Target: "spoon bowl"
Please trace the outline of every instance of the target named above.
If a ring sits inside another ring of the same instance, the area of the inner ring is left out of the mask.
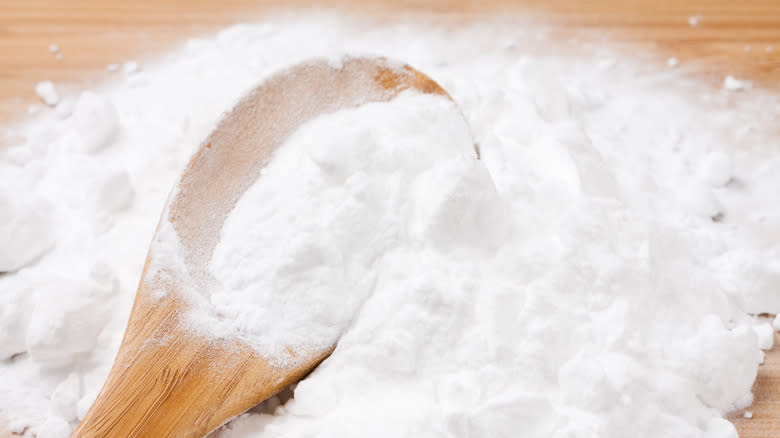
[[[302,124],[320,115],[373,102],[388,101],[405,91],[439,95],[451,99],[443,89],[427,76],[408,66],[383,59],[345,58],[336,63],[320,60],[300,64],[269,78],[242,98],[218,123],[215,129],[201,144],[172,193],[164,210],[148,255],[126,331],[113,366],[99,395],[71,438],[201,437],[243,412],[304,377],[333,351],[335,344],[318,350],[287,351],[295,360],[278,361],[262,356],[240,340],[213,337],[189,329],[184,319],[192,305],[183,292],[194,283],[185,282],[171,265],[182,264],[191,278],[204,277],[225,220],[246,190],[253,185],[275,150]],[[183,251],[172,256],[164,250],[173,230]]]

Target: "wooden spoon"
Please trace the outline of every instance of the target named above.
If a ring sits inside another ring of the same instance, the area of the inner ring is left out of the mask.
[[[335,344],[317,351],[289,352],[297,357],[294,364],[279,365],[236,339],[214,338],[188,330],[180,320],[191,304],[182,295],[183,283],[159,264],[171,263],[158,256],[152,243],[125,334],[114,364],[99,395],[72,437],[127,438],[200,437],[305,376],[333,351]],[[301,64],[272,77],[250,92],[223,118],[194,155],[164,209],[156,238],[168,221],[182,243],[184,263],[194,276],[205,273],[224,221],[244,192],[254,183],[273,152],[298,126],[319,115],[371,102],[388,101],[404,90],[449,96],[442,88],[427,76],[406,65],[392,63],[384,59],[343,59],[339,65],[318,61]]]

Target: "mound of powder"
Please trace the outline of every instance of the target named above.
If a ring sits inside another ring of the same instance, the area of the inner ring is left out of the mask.
[[[421,21],[368,25],[333,16],[296,16],[229,28],[213,38],[196,39],[138,71],[58,105],[75,113],[45,110],[23,125],[7,127],[12,144],[0,152],[0,316],[0,424],[43,438],[65,438],[89,407],[108,373],[123,333],[147,250],[168,194],[195,148],[240,94],[281,68],[308,58],[372,52],[410,63],[439,82],[456,100],[468,124],[456,118],[452,107],[436,99],[402,96],[398,101],[332,114],[310,122],[288,140],[227,221],[209,267],[216,284],[203,314],[190,314],[194,329],[242,337],[262,352],[278,352],[281,345],[315,345],[339,339],[335,353],[295,389],[293,400],[267,402],[264,411],[246,414],[216,433],[224,437],[324,436],[549,437],[736,437],[735,429],[722,415],[749,403],[762,348],[770,346],[768,326],[750,313],[779,313],[780,149],[776,135],[777,97],[752,87],[739,94],[705,88],[660,65],[658,69],[599,45],[560,45],[546,40],[544,28],[523,21],[462,26],[456,32]],[[481,160],[474,158],[471,138],[480,146]]]
[[[428,229],[414,229],[412,219],[424,214],[431,217],[431,204],[441,201],[425,193],[436,174],[446,172],[450,178],[436,190],[464,197],[464,176],[479,164],[467,124],[453,103],[442,97],[406,93],[387,103],[375,103],[322,116],[304,125],[279,148],[257,182],[246,192],[226,220],[209,268],[218,285],[210,287],[208,301],[197,306],[199,313],[191,316],[201,330],[227,337],[236,334],[272,360],[284,360],[288,355],[287,346],[296,351],[325,348],[336,342],[374,286],[377,265],[386,255]],[[466,236],[483,234],[477,222],[453,217],[452,231]],[[466,199],[457,200],[462,208],[472,209],[481,207]],[[489,210],[477,217],[490,224]],[[470,189],[479,194],[485,191],[480,186]],[[488,175],[483,181],[492,185]]]

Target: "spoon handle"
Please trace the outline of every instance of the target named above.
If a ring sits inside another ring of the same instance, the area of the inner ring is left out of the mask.
[[[230,419],[303,377],[330,353],[330,349],[305,366],[291,371],[271,366],[248,347],[231,341],[205,339],[183,329],[178,323],[183,304],[173,293],[161,300],[151,300],[148,295],[139,292],[123,342],[113,367],[97,399],[71,437],[76,438],[101,438],[162,437],[191,438],[202,437]]]
[[[113,367],[97,399],[71,438],[149,438],[195,438],[203,436],[230,419],[304,377],[333,351],[335,344],[320,350],[299,352],[294,363],[276,366],[236,339],[222,339],[195,334],[180,323],[188,305],[179,295],[187,286],[173,282],[165,286],[152,280],[141,282],[125,334]],[[225,218],[245,191],[256,181],[274,150],[302,124],[322,114],[359,106],[366,103],[387,101],[405,91],[440,95],[451,100],[448,94],[430,78],[408,66],[383,59],[345,58],[336,63],[318,60],[300,64],[269,78],[242,98],[221,120],[190,161],[160,221],[168,221],[182,245],[183,260],[191,277],[204,275]],[[153,255],[151,249],[147,269]]]

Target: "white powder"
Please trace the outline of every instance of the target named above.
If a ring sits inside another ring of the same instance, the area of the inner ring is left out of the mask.
[[[128,61],[130,62],[125,62],[122,66],[122,71],[127,74],[132,74],[136,73],[140,71],[140,65],[135,61]]]
[[[49,202],[39,199],[14,196],[13,188],[9,187],[4,190],[0,188],[0,247],[5,248],[0,253],[0,272],[14,271],[26,265],[42,255],[54,245],[53,221],[52,214],[53,207]]]
[[[478,164],[467,123],[447,98],[406,94],[388,103],[377,103],[320,117],[300,129],[280,149],[257,182],[243,197],[226,221],[211,263],[211,272],[218,283],[204,306],[218,318],[205,314],[195,317],[209,333],[237,333],[262,353],[277,360],[288,357],[287,346],[297,352],[334,345],[374,287],[379,267],[388,254],[410,246],[421,246],[419,234],[428,232],[428,222],[437,220],[436,203],[444,202],[441,195],[467,182],[492,184],[488,176],[468,178]],[[460,223],[450,224],[443,238],[467,241],[472,233],[488,240],[490,233],[468,227],[495,226],[489,211],[496,206],[475,204],[467,199],[456,199],[458,209],[484,208],[479,220],[469,220],[468,211],[453,212]],[[481,195],[487,189],[477,186],[467,189]],[[417,216],[427,223],[414,224]],[[447,175],[449,181],[441,181],[439,175]]]
[[[36,93],[46,105],[53,106],[57,105],[59,101],[59,94],[54,84],[50,81],[44,81],[37,83],[35,89]]]
[[[749,81],[738,79],[729,75],[724,80],[723,84],[723,88],[728,91],[736,91],[734,92],[749,90],[753,84]]]
[[[85,91],[79,98],[75,106],[73,117],[83,147],[85,151],[92,153],[99,151],[110,144],[111,141],[117,133],[119,125],[118,115],[116,110],[110,101],[105,97],[89,91]]]
[[[370,52],[409,62],[441,83],[459,104],[482,158],[473,160],[470,140],[448,106],[436,109],[436,99],[404,97],[393,104],[378,104],[314,121],[287,142],[226,224],[209,269],[220,286],[209,297],[213,314],[192,315],[198,329],[219,329],[212,316],[233,316],[224,333],[245,337],[261,351],[276,352],[280,344],[322,343],[341,335],[336,352],[295,389],[295,399],[234,420],[220,433],[226,437],[318,436],[470,436],[584,437],[737,436],[724,412],[747,406],[768,330],[747,313],[779,313],[780,149],[776,135],[777,96],[757,92],[739,94],[712,92],[662,71],[656,73],[604,48],[573,55],[540,38],[544,30],[524,23],[487,23],[451,32],[421,22],[365,26],[341,18],[299,17],[234,27],[211,39],[194,39],[179,51],[78,99],[72,115],[46,112],[15,130],[19,140],[0,154],[0,271],[0,376],[0,413],[15,430],[63,438],[84,414],[104,380],[120,342],[151,237],[168,193],[194,149],[236,97],[276,70],[307,58]],[[322,331],[282,330],[263,338],[261,330],[288,327],[285,317],[316,324]],[[286,312],[265,322],[252,318],[273,308]],[[324,305],[300,309],[307,298]],[[277,202],[278,209],[253,203]]]
[[[767,322],[763,322],[754,326],[754,330],[756,334],[758,340],[758,344],[760,348],[764,350],[768,350],[772,348],[774,344],[774,330],[771,323]]]
[[[732,161],[728,153],[721,151],[712,151],[703,159],[699,171],[700,176],[703,181],[715,187],[724,186],[732,180],[733,176],[733,166]]]

